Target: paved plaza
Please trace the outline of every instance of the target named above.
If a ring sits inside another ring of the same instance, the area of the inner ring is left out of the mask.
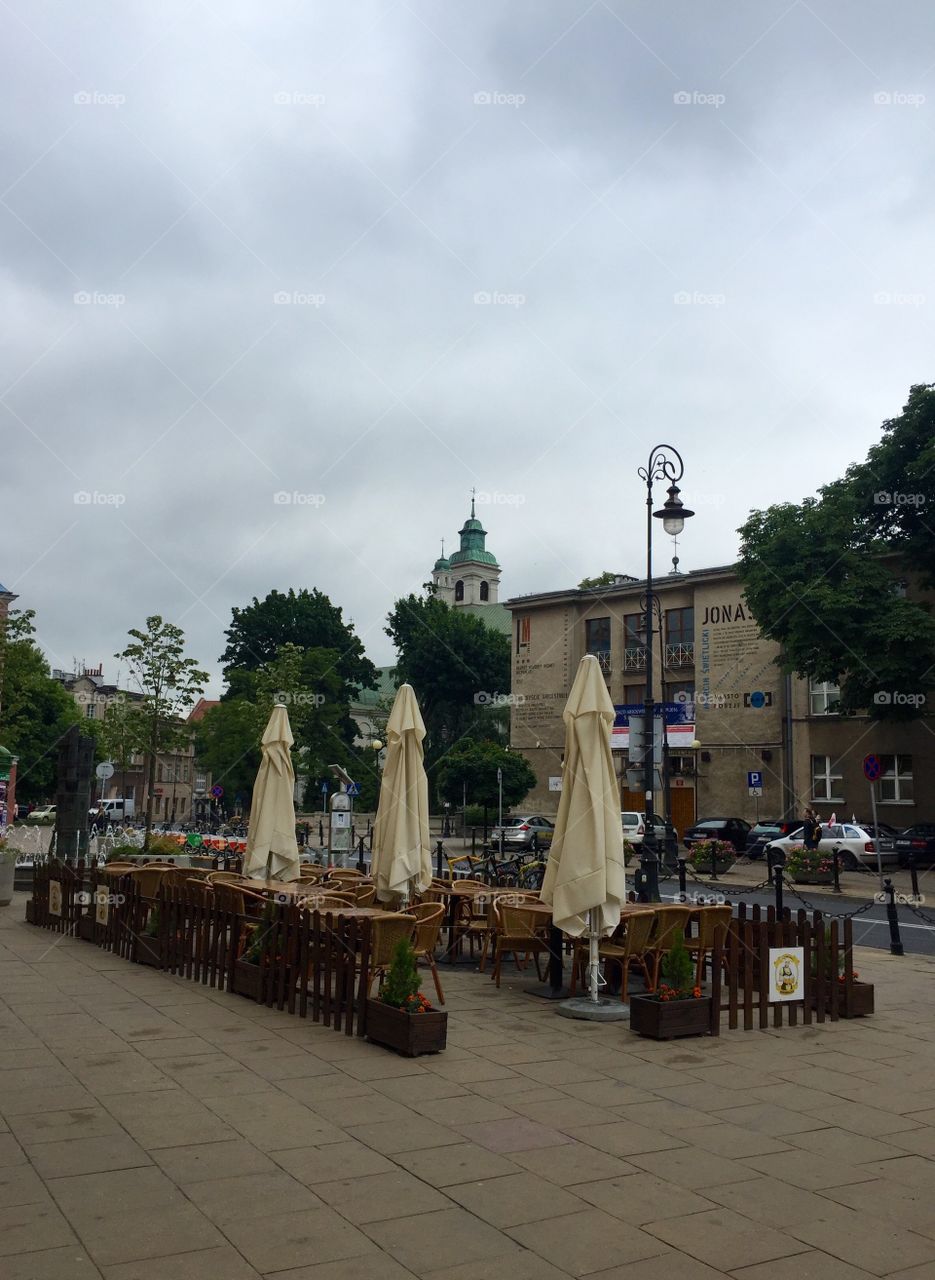
[[[553,1280],[584,1276],[603,1280],[861,1280],[866,1277],[935,1278],[935,961],[861,950],[861,978],[876,983],[877,1014],[873,1019],[659,1044],[637,1039],[621,1024],[603,1026],[560,1019],[551,1005],[522,994],[523,978],[505,980],[501,990],[467,966],[444,974],[449,1010],[449,1049],[413,1062],[304,1020],[137,965],[92,946],[25,925],[23,894],[0,914],[0,1270],[5,1280],[374,1280]]]

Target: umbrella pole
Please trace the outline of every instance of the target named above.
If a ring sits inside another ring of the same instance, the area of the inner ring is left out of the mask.
[[[599,957],[599,923],[597,919],[597,910],[592,908],[589,913],[589,983],[590,999],[595,1004],[599,1002],[599,982],[600,978]]]

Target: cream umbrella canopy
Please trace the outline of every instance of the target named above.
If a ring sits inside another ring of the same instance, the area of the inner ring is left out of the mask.
[[[294,740],[285,706],[275,704],[261,741],[262,758],[254,787],[243,873],[261,878],[291,881],[299,878],[299,856],[295,833],[294,774],[290,753]]]
[[[423,760],[424,723],[412,686],[403,683],[397,692],[386,728],[387,750],[373,832],[371,871],[376,884],[376,897],[382,902],[401,902],[428,887],[432,878],[428,809],[428,787]]]
[[[592,654],[581,660],[563,715],[566,729],[561,798],[547,866],[540,897],[552,906],[555,926],[574,937],[589,931],[591,939],[590,988],[592,1001],[597,1001],[599,936],[611,933],[619,923],[626,892],[619,790],[611,749],[611,736],[615,713],[598,661]]]

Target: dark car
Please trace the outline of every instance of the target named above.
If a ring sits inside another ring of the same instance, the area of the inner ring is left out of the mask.
[[[705,840],[716,839],[727,841],[733,844],[738,854],[744,853],[750,826],[745,820],[737,818],[714,818],[701,821],[686,830],[683,840],[686,849],[691,848],[692,844]]]
[[[893,839],[893,846],[897,853],[900,867],[908,866],[911,856],[917,865],[925,863],[930,865],[935,864],[935,823],[921,823],[909,827]]]
[[[759,820],[747,833],[745,849],[746,856],[751,859],[755,859],[763,857],[768,844],[774,840],[790,834],[801,825],[801,821],[769,820]]]

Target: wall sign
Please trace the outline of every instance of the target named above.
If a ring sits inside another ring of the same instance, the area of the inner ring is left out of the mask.
[[[800,1001],[804,999],[804,948],[800,947],[788,947],[769,949],[768,974],[770,984],[769,1003]]]
[[[49,914],[60,918],[62,914],[62,886],[60,881],[56,880],[49,880]]]

